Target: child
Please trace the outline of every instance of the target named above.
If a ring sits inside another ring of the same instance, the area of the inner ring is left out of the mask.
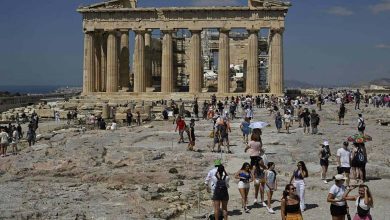
[[[275,191],[277,190],[277,186],[276,173],[274,170],[275,169],[275,165],[273,162],[269,162],[267,165],[268,169],[265,174],[266,182],[265,187],[265,191],[267,194],[267,200],[268,204],[267,205],[267,209],[269,213],[273,214],[275,213],[273,209],[271,207],[271,201],[273,193],[273,191]]]

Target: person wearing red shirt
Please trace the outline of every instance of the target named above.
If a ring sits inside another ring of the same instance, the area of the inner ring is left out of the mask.
[[[176,125],[175,132],[179,131],[179,135],[180,137],[178,143],[184,143],[184,138],[183,134],[185,130],[186,126],[186,124],[184,120],[183,120],[181,116],[178,116],[177,120],[176,121]]]

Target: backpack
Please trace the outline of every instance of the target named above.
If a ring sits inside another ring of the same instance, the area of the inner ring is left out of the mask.
[[[228,189],[225,181],[226,175],[224,177],[220,179],[218,177],[217,179],[216,186],[215,184],[214,194],[224,194],[228,192]]]
[[[365,129],[365,124],[364,120],[360,119],[359,120],[360,122],[358,126],[358,129]]]
[[[360,165],[364,165],[365,161],[366,161],[365,156],[362,149],[360,148],[359,147],[355,155],[355,161]]]

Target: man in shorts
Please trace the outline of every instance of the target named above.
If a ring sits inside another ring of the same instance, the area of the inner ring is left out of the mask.
[[[349,143],[348,142],[344,142],[343,145],[343,147],[338,149],[337,152],[337,161],[338,165],[337,168],[338,174],[345,174],[343,175],[347,178],[346,182],[349,187],[350,178],[349,178],[351,166],[351,153],[349,149],[348,148]]]

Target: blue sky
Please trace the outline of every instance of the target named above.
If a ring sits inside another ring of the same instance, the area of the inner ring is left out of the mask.
[[[385,77],[390,77],[390,0],[295,0],[288,14],[284,39],[285,78],[320,84],[343,84],[360,82]],[[11,1],[3,1],[0,8],[0,74],[1,78],[0,85],[82,85],[83,38],[81,16],[76,11],[78,6],[98,2],[98,0],[22,0],[17,2]],[[171,6],[246,5],[248,0],[139,0],[139,7],[160,7]]]

